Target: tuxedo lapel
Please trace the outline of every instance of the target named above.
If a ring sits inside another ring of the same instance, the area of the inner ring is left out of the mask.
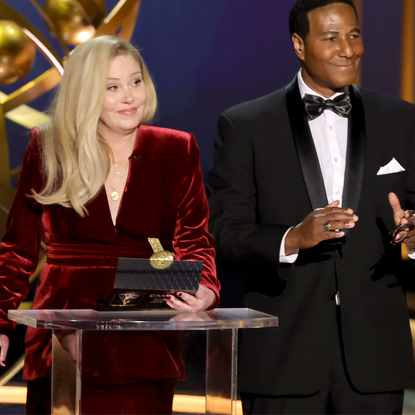
[[[352,105],[352,109],[348,125],[348,138],[344,186],[343,193],[343,207],[352,208],[356,213],[359,203],[363,182],[365,158],[366,138],[366,131],[364,109],[360,92],[356,86],[352,85],[350,88],[350,94]]]
[[[317,154],[311,134],[303,102],[300,95],[297,79],[296,77],[286,88],[286,92],[287,108],[293,137],[304,180],[307,190],[311,205],[313,209],[325,207],[328,203],[322,175]]]

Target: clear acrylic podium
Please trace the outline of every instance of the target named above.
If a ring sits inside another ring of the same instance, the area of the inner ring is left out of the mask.
[[[82,362],[82,345],[93,331],[139,331],[143,332],[166,331],[174,331],[180,336],[187,381],[176,383],[175,396],[203,396],[203,408],[199,413],[214,414],[236,414],[237,390],[237,354],[239,329],[253,329],[278,326],[278,318],[252,309],[238,308],[233,309],[219,308],[212,311],[195,313],[180,313],[174,310],[121,312],[100,312],[92,310],[9,310],[9,319],[28,326],[40,329],[51,329],[53,334],[52,347],[52,414],[81,414],[83,360]],[[74,342],[71,353],[63,349],[58,338],[63,329],[67,333],[73,333]]]

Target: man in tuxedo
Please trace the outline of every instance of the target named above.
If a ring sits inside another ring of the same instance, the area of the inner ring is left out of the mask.
[[[410,216],[415,205],[415,105],[353,86],[364,49],[359,28],[357,13],[351,0],[297,0],[290,13],[290,27],[294,49],[301,62],[301,69],[290,85],[268,95],[232,108],[220,116],[213,163],[207,182],[211,211],[211,231],[215,237],[218,259],[221,263],[249,274],[244,306],[279,316],[279,328],[243,331],[240,352],[239,386],[245,413],[264,414],[370,413],[389,414],[402,412],[403,389],[415,386],[415,371],[411,336],[403,284],[405,278],[415,278],[414,261],[402,261],[400,243],[404,242],[411,257],[415,257],[415,220]],[[389,232],[400,225],[400,231],[391,236]]]

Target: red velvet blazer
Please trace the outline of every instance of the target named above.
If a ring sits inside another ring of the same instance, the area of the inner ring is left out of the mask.
[[[71,209],[56,205],[40,205],[31,197],[32,189],[39,191],[42,187],[39,128],[33,129],[24,160],[15,198],[9,216],[7,230],[2,242],[0,253],[0,330],[6,331],[14,325],[7,319],[7,310],[17,308],[28,292],[29,278],[37,266],[40,244],[43,237],[47,247],[47,262],[42,268],[33,304],[33,309],[97,309],[112,289],[118,257],[149,257],[153,253],[146,237],[158,237],[164,248],[173,252],[176,259],[189,260],[203,260],[202,284],[212,289],[216,294],[215,308],[218,304],[220,285],[216,277],[213,239],[208,232],[208,209],[199,161],[199,153],[194,135],[173,130],[147,126],[140,126],[130,162],[130,169],[115,226],[112,221],[104,187],[86,206],[89,214],[82,219]],[[181,373],[179,351],[165,343],[171,342],[165,335],[156,335],[141,341],[138,335],[135,342],[120,342],[116,355],[122,355],[127,351],[122,348],[134,347],[138,361],[145,355],[145,362],[125,362],[126,368],[118,361],[116,370],[125,374],[133,367],[140,367],[140,374],[133,369],[132,376],[148,376],[161,370],[169,377]],[[51,352],[51,334],[47,331],[28,328],[26,339],[26,361],[23,378],[30,380],[50,375]]]

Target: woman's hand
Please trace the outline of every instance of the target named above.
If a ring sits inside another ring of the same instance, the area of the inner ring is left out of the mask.
[[[200,284],[195,296],[184,292],[179,291],[176,295],[178,297],[171,295],[166,296],[165,301],[170,307],[179,311],[188,312],[194,313],[199,311],[203,311],[210,307],[210,305],[215,301],[215,295],[213,291],[205,286]]]
[[[0,366],[6,367],[6,363],[5,363],[8,350],[9,346],[9,337],[4,334],[0,334]]]

